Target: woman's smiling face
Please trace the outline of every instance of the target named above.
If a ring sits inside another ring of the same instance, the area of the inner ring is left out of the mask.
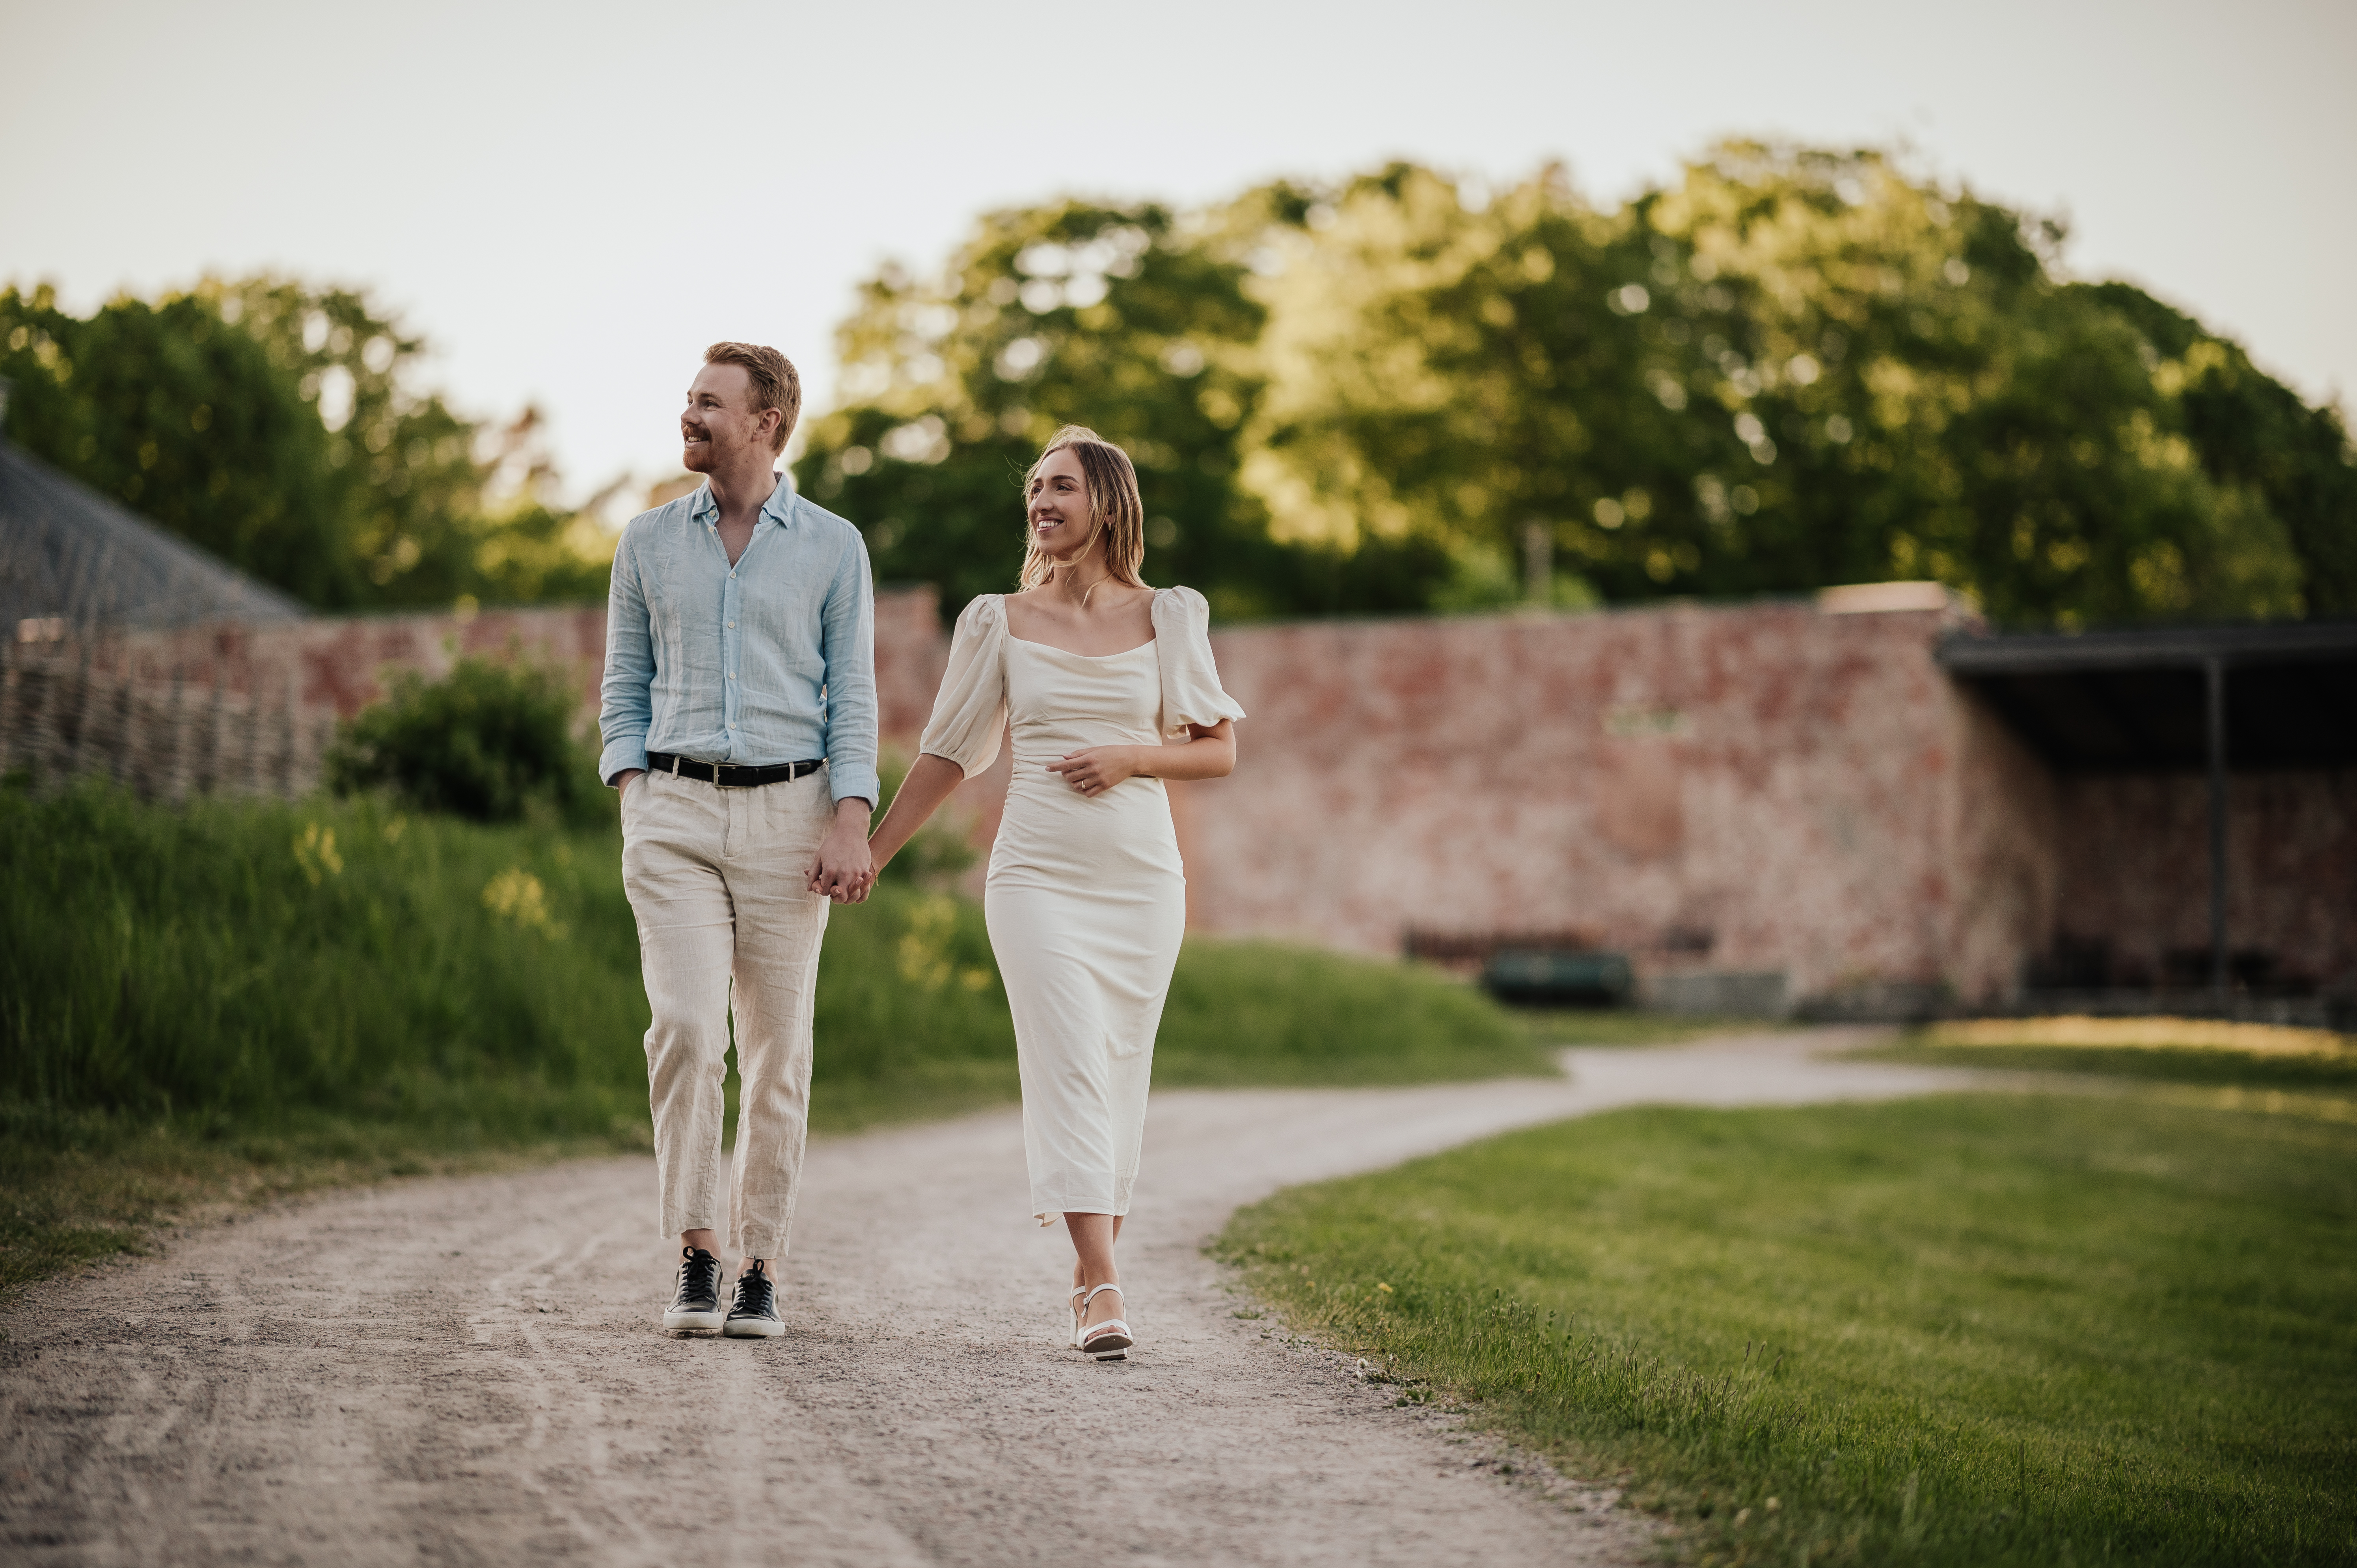
[[[1071,560],[1089,542],[1092,507],[1085,474],[1079,455],[1069,446],[1051,453],[1033,473],[1028,502],[1028,518],[1035,544],[1041,553],[1061,560]]]

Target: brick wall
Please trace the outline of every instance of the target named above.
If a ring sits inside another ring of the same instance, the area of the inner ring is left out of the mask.
[[[2207,941],[2203,785],[2197,777],[2059,780],[1931,656],[1953,611],[1834,613],[1804,602],[1745,606],[1222,628],[1212,639],[1225,682],[1249,712],[1234,778],[1172,789],[1196,928],[1395,952],[1412,929],[1447,939],[1531,930],[1575,934],[1632,953],[1645,975],[1780,974],[1793,999],[1900,990],[1995,1002],[2061,939],[2102,945],[2121,981],[2161,972],[2169,954]],[[459,655],[514,651],[569,671],[593,715],[602,660],[602,607],[365,618],[137,635],[83,650],[46,650],[152,692],[174,682],[301,725],[371,701],[393,667],[439,672]],[[2276,953],[2279,972],[2329,983],[2357,969],[2357,778],[2315,773],[2235,776],[2232,842],[2233,945]],[[877,681],[886,743],[912,750],[948,655],[932,591],[914,588],[877,596]],[[952,802],[986,845],[1005,797],[1005,752]]]
[[[1948,987],[1969,998],[2000,993],[2013,983],[2025,944],[2041,940],[2055,849],[2038,764],[1935,667],[1929,650],[1953,617],[1935,612],[1830,615],[1803,604],[1227,629],[1215,639],[1223,679],[1249,713],[1236,776],[1181,789],[1195,922],[1210,929],[1281,935],[1366,950],[1397,950],[1408,930],[1574,929],[1638,956],[1644,969],[1782,972],[1795,997],[1876,986]]]
[[[143,682],[177,683],[284,703],[290,690],[296,703],[348,716],[382,694],[385,675],[395,670],[414,670],[439,676],[464,656],[520,657],[564,670],[577,686],[586,715],[595,718],[603,663],[606,607],[596,605],[321,618],[259,627],[223,625],[125,634],[77,650],[45,650],[46,658],[87,662],[102,671]],[[886,735],[913,735],[920,728],[945,663],[947,646],[937,622],[937,596],[930,587],[879,593],[877,602],[879,704]]]

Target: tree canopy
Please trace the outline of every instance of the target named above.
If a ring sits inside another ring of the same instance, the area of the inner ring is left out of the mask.
[[[868,282],[839,336],[845,403],[812,422],[797,481],[864,527],[879,577],[939,584],[949,614],[975,594],[1008,586],[1024,544],[1019,478],[1048,436],[1064,423],[1087,424],[1125,447],[1136,464],[1147,507],[1147,543],[1164,574],[1203,589],[1224,618],[1422,607],[1425,577],[1448,564],[1436,541],[1382,542],[1372,549],[1288,546],[1272,538],[1265,505],[1238,478],[1245,429],[1265,392],[1258,351],[1268,311],[1249,287],[1251,217],[1287,207],[1281,190],[1184,221],[1157,204],[1118,207],[1075,201],[989,215],[939,276],[924,280],[890,265]]]
[[[1150,576],[1199,586],[1222,619],[1477,608],[1534,596],[1559,605],[1798,593],[1842,582],[1928,576],[2018,625],[2357,613],[2357,464],[2340,410],[2309,406],[2231,342],[2128,284],[2073,282],[2058,266],[2061,231],[1879,154],[1731,141],[1616,209],[1590,203],[1554,166],[1494,194],[1406,162],[1324,186],[1276,181],[1203,209],[1075,199],[989,213],[936,272],[880,268],[839,330],[841,401],[807,422],[798,482],[863,528],[880,578],[939,584],[945,614],[1012,582],[1023,552],[1019,475],[1060,424],[1089,424],[1131,451],[1145,491]],[[47,287],[0,292],[0,373],[16,382],[9,435],[101,490],[320,608],[597,596],[612,543],[588,515],[554,505],[533,411],[501,427],[472,422],[416,384],[424,345],[360,293],[264,276],[68,314]]]
[[[492,429],[463,417],[413,383],[425,345],[355,292],[261,278],[205,283],[152,302],[120,296],[83,319],[60,309],[50,288],[0,291],[0,373],[13,381],[7,435],[71,475],[242,568],[322,609],[443,603],[464,595],[497,601],[600,595],[611,546],[595,524],[544,499],[549,475],[532,443],[537,414]]]
[[[936,277],[881,270],[840,332],[845,402],[812,423],[801,481],[866,528],[881,575],[941,583],[950,614],[974,593],[1008,586],[1022,548],[1017,477],[1057,424],[1087,423],[1132,450],[1147,499],[1150,575],[1202,587],[1223,617],[1467,607],[1540,592],[1557,602],[1794,593],[1842,582],[1929,576],[1972,595],[2002,621],[2050,624],[2357,612],[2357,469],[2338,410],[2310,408],[2231,343],[2129,285],[2064,279],[2058,227],[1912,175],[1886,155],[1730,143],[1613,211],[1589,205],[1553,167],[1485,200],[1433,170],[1402,163],[1326,188],[1277,183],[1200,213],[1071,201],[989,214]]]

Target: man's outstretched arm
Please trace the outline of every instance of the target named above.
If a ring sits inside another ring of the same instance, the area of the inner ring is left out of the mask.
[[[867,843],[869,821],[880,789],[877,763],[878,718],[875,674],[873,593],[865,543],[855,535],[839,565],[823,610],[822,635],[826,673],[828,777],[834,803],[834,820],[811,872],[810,889],[844,903],[864,902],[874,883],[873,859]]]
[[[598,777],[604,781],[620,788],[647,767],[647,737],[651,719],[651,683],[654,672],[650,622],[636,566],[632,538],[626,532],[617,550],[611,571],[599,723],[602,743]]]

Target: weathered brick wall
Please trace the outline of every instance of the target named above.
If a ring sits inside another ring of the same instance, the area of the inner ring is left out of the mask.
[[[439,676],[464,656],[522,657],[565,671],[577,686],[586,713],[595,716],[603,664],[606,608],[592,605],[338,618],[254,627],[221,625],[127,634],[50,656],[84,660],[102,671],[145,682],[176,683],[283,702],[291,687],[297,703],[348,715],[382,695],[385,675],[406,669]],[[913,734],[922,725],[947,657],[932,589],[920,588],[880,593],[877,601],[879,703],[885,734]]]
[[[1645,973],[1781,972],[1792,998],[1898,988],[1986,1002],[2005,997],[2060,936],[2107,944],[2118,981],[2161,973],[2169,953],[2207,942],[2206,818],[2200,779],[2056,779],[1982,703],[1939,671],[1931,648],[1958,619],[1935,610],[1842,614],[1793,604],[1222,628],[1212,639],[1225,681],[1248,711],[1235,777],[1171,790],[1189,875],[1189,923],[1205,929],[1394,952],[1409,929],[1476,938],[1502,931],[1569,931],[1634,954]],[[237,740],[238,714],[264,714],[304,730],[376,698],[389,669],[442,671],[458,656],[514,652],[568,670],[593,715],[602,662],[602,607],[361,618],[138,635],[81,650],[43,650],[142,690],[226,693],[223,757],[272,750]],[[2357,968],[2357,777],[2311,773],[2234,778],[2231,918],[2234,946],[2276,953],[2278,972],[2330,983]],[[877,680],[886,742],[913,750],[947,657],[931,590],[877,596]],[[952,802],[986,844],[1006,796],[1005,753]]]
[[[127,634],[95,643],[88,652],[93,665],[142,682],[174,682],[269,700],[283,700],[290,689],[296,703],[348,716],[383,694],[385,677],[393,671],[413,670],[437,676],[464,656],[513,654],[565,671],[593,705],[605,641],[603,607],[556,607],[320,618],[265,626],[217,625]]]
[[[2049,815],[2003,793],[2043,770],[1938,671],[1930,647],[1953,618],[1936,612],[1828,615],[1803,604],[1226,629],[1214,639],[1224,680],[1249,714],[1235,776],[1180,789],[1194,921],[1209,929],[1280,935],[1368,950],[1397,950],[1406,930],[1578,929],[1656,970],[1783,971],[1795,997],[1874,985],[1945,987],[1970,997],[2000,994],[2014,983],[2026,942],[2039,940],[2053,857]],[[2018,893],[1990,896],[1971,868],[1991,868]]]
[[[382,696],[389,675],[400,670],[440,676],[463,657],[522,658],[562,671],[578,693],[584,727],[594,725],[603,666],[605,611],[601,605],[328,618],[260,626],[215,625],[6,648],[0,660],[0,770],[22,767],[45,774],[106,773],[148,794],[173,798],[222,789],[296,794],[317,785],[321,755],[336,722]],[[927,714],[947,658],[932,589],[881,593],[877,603],[878,696],[884,734],[913,740]]]
[[[42,780],[96,775],[121,782],[145,798],[178,800],[198,794],[300,795],[318,787],[335,722],[333,712],[176,682],[132,680],[98,670],[68,654],[0,650],[0,773],[22,771]]]
[[[2066,832],[2053,774],[1983,701],[1964,687],[1952,687],[1958,770],[1954,788],[1943,793],[1943,807],[1955,815],[1948,838],[1953,846],[1953,875],[1956,913],[1948,935],[1945,971],[1960,996],[1983,1002],[2008,995],[2020,985],[2028,961],[2048,950],[2053,939]]]

